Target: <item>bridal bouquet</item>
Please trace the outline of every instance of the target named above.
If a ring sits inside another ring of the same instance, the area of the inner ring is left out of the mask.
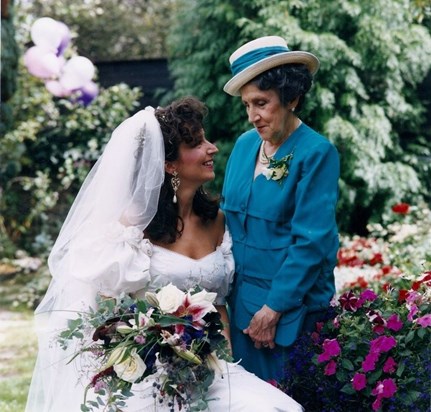
[[[207,406],[206,394],[217,370],[221,373],[219,358],[228,359],[227,342],[221,334],[223,327],[220,317],[213,304],[216,294],[196,289],[184,292],[170,284],[160,289],[157,293],[147,292],[144,299],[133,300],[129,296],[118,299],[99,299],[97,310],[86,313],[81,313],[77,319],[69,321],[69,327],[60,334],[59,343],[66,349],[71,340],[76,339],[84,342],[89,330],[93,342],[84,344],[75,355],[89,354],[100,366],[87,386],[84,403],[80,409],[84,412],[102,407],[106,410],[115,410],[125,405],[125,400],[133,394],[130,390],[133,383],[138,383],[151,375],[153,401],[166,406],[173,411],[176,404],[180,410],[191,411],[205,410]],[[90,389],[98,395],[95,400],[86,398]]]

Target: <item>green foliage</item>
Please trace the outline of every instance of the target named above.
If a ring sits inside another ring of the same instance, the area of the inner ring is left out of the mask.
[[[321,67],[316,76],[315,84],[306,99],[305,107],[300,115],[303,120],[335,143],[341,155],[342,171],[340,186],[339,220],[341,229],[364,234],[367,222],[379,217],[388,204],[427,195],[427,182],[430,149],[426,142],[431,136],[425,125],[426,110],[430,108],[430,102],[419,98],[418,89],[431,67],[431,35],[422,22],[429,21],[428,8],[419,1],[399,0],[332,0],[323,2],[318,0],[253,0],[248,2],[207,0],[202,2],[183,0],[180,15],[169,39],[172,73],[175,79],[177,96],[192,94],[204,100],[210,108],[208,135],[214,140],[232,141],[248,127],[245,113],[239,98],[231,98],[221,90],[229,77],[228,57],[239,45],[261,35],[279,35],[287,39],[289,48],[307,50],[316,54],[321,59]],[[225,158],[219,159],[224,166]]]
[[[58,232],[59,228],[72,201],[91,166],[99,156],[113,129],[137,107],[140,91],[121,84],[102,90],[96,100],[89,106],[85,107],[64,99],[54,99],[46,90],[43,83],[29,75],[24,68],[20,66],[19,87],[11,102],[15,115],[14,127],[2,139],[0,150],[0,186],[3,192],[0,201],[0,236],[3,241],[0,251],[4,257],[14,252],[10,245],[10,240],[18,247],[35,252],[43,252],[50,244],[52,239]]]
[[[117,0],[91,0],[75,2],[65,2],[61,0],[35,0],[31,2],[22,2],[21,6],[24,12],[34,18],[48,16],[67,24],[77,35],[74,41],[80,54],[85,56],[95,61],[130,60],[141,58],[147,58],[162,57],[166,55],[165,38],[171,23],[171,19],[176,7],[176,0],[160,0],[156,2],[148,0],[130,0],[118,2]]]
[[[6,10],[2,10],[1,27],[1,82],[0,135],[4,134],[6,130],[10,127],[13,118],[12,111],[8,103],[6,103],[12,96],[16,89],[16,72],[18,64],[19,51],[18,46],[15,40],[15,31],[13,18],[14,14],[13,5],[13,0],[9,0],[8,4],[5,4]]]

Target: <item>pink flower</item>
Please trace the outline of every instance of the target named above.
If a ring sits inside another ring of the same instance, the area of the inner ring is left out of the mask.
[[[326,366],[324,371],[324,375],[329,376],[334,375],[336,372],[337,365],[335,361],[334,360],[330,360]]]
[[[340,296],[339,301],[340,304],[343,309],[347,311],[356,312],[357,309],[361,307],[362,304],[359,301],[358,297],[351,291],[349,291]]]
[[[365,374],[360,373],[356,373],[353,378],[352,380],[352,384],[353,388],[357,391],[359,391],[365,388],[366,386],[366,378]]]
[[[373,301],[377,299],[378,295],[373,291],[368,289],[362,292],[359,299],[360,299],[361,302],[368,301],[372,302]]]
[[[397,343],[394,337],[390,336],[380,336],[370,342],[370,352],[373,353],[380,353],[387,352],[397,345]]]
[[[403,326],[403,323],[397,314],[394,314],[390,316],[387,321],[387,328],[392,330],[396,332],[400,330]]]
[[[414,318],[419,311],[419,310],[416,304],[412,304],[410,307],[409,314],[408,312],[407,319],[411,322],[413,322]]]
[[[362,368],[364,372],[369,372],[375,370],[375,365],[378,360],[379,356],[379,353],[368,353],[370,354],[366,355],[365,359],[362,363]]]
[[[381,407],[381,398],[379,397],[373,402],[372,407],[373,411],[378,411]]]
[[[394,373],[396,368],[397,364],[393,358],[392,357],[388,357],[383,367],[383,371],[387,373]]]
[[[426,327],[430,327],[431,325],[431,314],[427,314],[419,318],[417,318],[415,322],[420,325],[420,326],[424,328]]]
[[[397,390],[397,387],[393,378],[387,378],[382,381],[378,381],[376,386],[372,391],[372,395],[374,395],[380,398],[389,398],[393,396]]]
[[[319,355],[318,360],[320,363],[328,360],[332,357],[337,356],[340,354],[341,350],[338,341],[335,339],[325,339],[325,340],[322,345],[324,351],[323,353]]]

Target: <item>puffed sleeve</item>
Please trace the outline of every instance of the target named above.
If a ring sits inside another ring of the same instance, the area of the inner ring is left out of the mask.
[[[219,246],[224,258],[224,273],[225,275],[221,284],[217,291],[217,297],[214,303],[217,305],[224,305],[226,302],[226,297],[229,293],[230,289],[233,279],[235,268],[234,260],[232,252],[232,240],[231,236],[227,227],[226,227],[222,242],[220,246]]]
[[[83,282],[90,283],[103,295],[110,296],[118,296],[122,293],[131,293],[146,286],[150,280],[149,270],[152,251],[152,245],[148,240],[143,238],[143,232],[134,226],[125,226],[118,222],[112,222],[104,227],[99,234],[95,232],[90,224],[80,230],[80,234],[74,238],[69,248],[70,258],[69,263],[72,276]]]

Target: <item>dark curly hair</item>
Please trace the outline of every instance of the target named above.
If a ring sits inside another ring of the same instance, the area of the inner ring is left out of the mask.
[[[166,161],[174,161],[178,159],[180,143],[184,143],[191,147],[197,146],[203,140],[203,121],[208,111],[204,103],[194,97],[186,97],[175,101],[163,108],[159,107],[155,111],[155,115],[160,125],[164,141]],[[151,222],[145,230],[145,236],[151,240],[163,243],[173,243],[181,236],[183,229],[183,222],[178,213],[178,204],[173,203],[173,190],[171,184],[172,175],[165,173],[165,177],[160,194],[157,213]],[[193,210],[201,219],[203,223],[213,220],[217,217],[219,206],[218,199],[211,198],[200,186],[195,195],[193,201]]]
[[[298,105],[296,107],[296,111],[300,111],[304,100],[304,97],[311,87],[313,78],[307,67],[303,64],[295,64],[287,64],[275,67],[264,72],[254,78],[251,82],[257,86],[260,90],[268,90],[272,89],[276,90],[279,96],[281,104],[285,106],[290,102],[299,97]]]

